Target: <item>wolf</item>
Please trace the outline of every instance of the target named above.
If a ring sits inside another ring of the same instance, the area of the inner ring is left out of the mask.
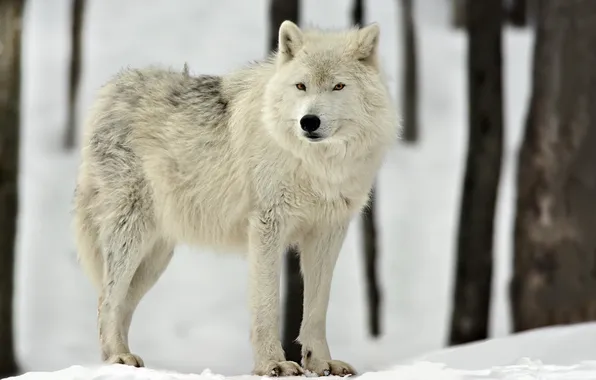
[[[278,49],[262,61],[253,62],[224,75],[190,75],[187,65],[183,71],[156,67],[123,70],[100,88],[85,123],[74,201],[74,226],[79,262],[99,293],[97,322],[103,361],[144,367],[143,359],[129,350],[128,333],[135,308],[168,266],[176,244],[183,244],[246,252],[249,271],[249,309],[251,316],[250,338],[254,357],[253,375],[286,376],[313,373],[320,375],[347,375],[357,373],[350,364],[332,359],[326,337],[326,317],[334,268],[351,220],[366,206],[374,179],[397,134],[399,122],[379,61],[379,24],[340,30],[303,29],[286,20],[278,30]],[[289,247],[298,247],[304,284],[304,315],[298,339],[303,348],[301,364],[286,360],[279,337],[279,290],[282,253]]]

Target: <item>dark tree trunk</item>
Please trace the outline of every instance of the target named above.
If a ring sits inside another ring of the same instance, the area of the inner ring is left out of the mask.
[[[301,351],[301,346],[296,340],[299,334],[303,313],[304,284],[300,269],[299,251],[295,248],[291,246],[286,254],[286,289],[287,291],[284,303],[282,343],[286,355],[286,359],[300,363],[302,358]],[[278,31],[281,23],[286,20],[290,20],[299,25],[300,11],[299,0],[270,0],[269,17],[269,40],[268,49],[271,51],[276,50],[278,46]]]
[[[282,345],[286,354],[286,359],[300,363],[302,358],[301,349],[301,344],[296,341],[299,334],[303,316],[303,309],[304,287],[302,275],[300,269],[299,251],[294,247],[290,247],[286,254],[286,293],[284,305]]]
[[[452,24],[454,28],[459,29],[466,27],[466,18],[467,8],[466,6],[467,0],[451,0],[452,4]]]
[[[365,15],[364,0],[354,0],[351,14],[352,18],[352,24],[358,26],[362,27],[364,25]]]
[[[527,0],[528,2],[527,15],[527,21],[534,29],[536,26],[538,21],[537,21],[539,9],[541,6],[541,0]]]
[[[369,331],[372,337],[379,337],[381,332],[380,325],[380,316],[381,294],[378,282],[377,267],[377,235],[375,219],[375,210],[376,204],[375,189],[373,188],[371,193],[371,197],[369,207],[363,213],[363,234],[365,266],[366,283],[368,299],[369,313]]]
[[[369,205],[369,208],[365,209],[362,215],[363,239],[363,248],[365,268],[365,274],[368,302],[369,331],[372,337],[377,337],[380,335],[380,312],[381,294],[378,283],[377,266],[377,235],[375,223],[375,216],[374,212],[376,205],[375,206],[374,188],[373,188]],[[354,0],[352,11],[352,25],[364,26],[365,21],[365,8],[363,0]]]
[[[0,379],[16,374],[17,368],[14,346],[13,329],[14,263],[18,207],[18,188],[20,105],[21,51],[21,34],[24,0],[0,0],[0,152]]]
[[[519,331],[546,326],[596,320],[596,148],[596,53],[596,2],[592,0],[541,0],[538,16],[538,25],[534,55],[533,87],[525,134],[519,157],[515,231],[515,250],[513,280],[510,287],[514,330]]]
[[[523,27],[527,26],[528,22],[528,0],[510,0],[510,4],[507,9],[507,17],[510,24],[517,27]]]
[[[419,137],[418,106],[417,66],[415,25],[414,20],[413,0],[401,0],[402,6],[402,18],[404,46],[403,83],[402,95],[403,101],[404,118],[403,121],[404,125],[403,138],[406,142],[412,143],[417,141]]]
[[[82,32],[85,6],[86,0],[73,0],[72,17],[71,42],[71,56],[69,78],[69,95],[68,114],[67,127],[65,136],[64,145],[67,150],[74,148],[76,137],[76,102],[80,84],[80,78],[82,55],[81,49]]]
[[[284,20],[289,20],[297,24],[300,22],[300,0],[270,0],[269,7],[269,37],[268,50],[276,50],[278,46],[278,33],[279,27]]]
[[[502,62],[502,0],[484,0],[482,1],[469,1],[467,5],[468,25],[468,85],[469,107],[469,142],[459,228],[454,306],[451,324],[450,344],[460,344],[488,338],[489,310],[491,296],[493,229],[501,165],[503,135]]]

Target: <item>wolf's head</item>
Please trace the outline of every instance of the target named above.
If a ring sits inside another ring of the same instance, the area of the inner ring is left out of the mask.
[[[285,21],[280,25],[278,50],[275,60],[275,73],[268,84],[265,93],[265,115],[273,122],[267,123],[271,133],[286,145],[327,145],[358,146],[364,149],[373,147],[378,143],[385,143],[396,136],[397,122],[388,92],[382,78],[378,61],[379,27],[376,23],[363,28],[340,31],[302,30],[291,21]]]

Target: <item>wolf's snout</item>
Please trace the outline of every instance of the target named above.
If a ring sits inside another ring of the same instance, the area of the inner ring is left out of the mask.
[[[316,131],[319,127],[321,123],[319,116],[309,114],[304,116],[300,119],[300,123],[301,127],[305,132],[310,133]]]

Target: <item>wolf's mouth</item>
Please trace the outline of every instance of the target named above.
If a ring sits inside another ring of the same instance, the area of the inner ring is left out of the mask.
[[[307,132],[303,135],[310,141],[315,142],[320,141],[324,139],[324,137],[319,134],[312,132]]]

